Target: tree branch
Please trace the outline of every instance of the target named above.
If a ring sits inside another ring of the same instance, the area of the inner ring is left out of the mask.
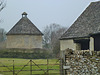
[[[5,9],[6,3],[3,1],[5,0],[0,0],[0,12],[4,7]]]

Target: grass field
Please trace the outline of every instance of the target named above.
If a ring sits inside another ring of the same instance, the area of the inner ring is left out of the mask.
[[[8,71],[13,70],[13,59],[14,61],[14,67],[15,75],[17,74],[15,73],[18,73],[17,75],[30,75],[30,69],[30,63],[27,62],[31,61],[28,59],[24,59],[10,58],[0,58],[0,71]],[[59,69],[59,65],[50,65],[47,67],[47,65],[38,65],[41,64],[47,64],[47,59],[33,59],[32,62],[33,60],[32,65],[35,65],[33,66],[32,66],[32,70],[47,69],[48,68],[49,69]],[[48,72],[46,71],[48,70],[43,70],[41,71],[32,71],[32,74],[36,74],[45,75],[44,73]],[[49,64],[59,64],[59,61],[56,59],[49,59]],[[0,72],[1,75],[13,75],[13,72]],[[59,71],[57,70],[49,70],[49,73],[59,73]],[[23,70],[29,70],[29,71],[20,71],[19,74],[18,71],[22,69],[22,68],[24,69]],[[10,66],[8,68],[6,67],[1,67],[4,66]],[[27,64],[28,65],[24,67],[24,68],[22,67],[25,65]],[[54,74],[55,75],[61,75],[59,74]],[[49,75],[53,75],[53,74],[49,74]]]

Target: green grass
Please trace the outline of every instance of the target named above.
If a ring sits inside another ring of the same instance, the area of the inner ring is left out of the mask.
[[[0,71],[9,71],[9,69],[13,70],[13,61],[14,59],[14,63],[15,67],[14,65],[14,70],[16,70],[15,74],[16,73],[17,73],[19,69],[20,70],[21,70],[23,66],[27,64],[28,63],[28,66],[24,67],[24,69],[22,70],[30,70],[30,63],[27,62],[31,61],[29,59],[24,59],[10,58],[0,58],[0,66],[6,65],[4,66],[10,66],[8,68],[6,67],[0,67]],[[32,65],[32,70],[45,69],[47,69],[47,65],[40,65],[38,64],[47,64],[47,59],[33,59],[32,61],[35,62],[31,64],[34,65],[36,66],[33,66]],[[59,64],[59,61],[56,59],[49,59],[49,64]],[[32,71],[32,74],[35,74],[46,75],[43,73],[48,71],[44,70],[46,71],[41,70],[43,71]],[[18,73],[18,75],[30,75],[30,71],[29,71],[22,71]],[[49,65],[48,68],[51,69],[59,69],[59,65]],[[13,75],[13,72],[0,72],[0,74],[7,75]],[[57,70],[50,70],[49,73],[58,73],[60,72]],[[53,74],[55,75],[59,75],[61,74]],[[35,65],[39,65],[40,66],[38,66]],[[52,75],[54,75],[52,74],[50,74]]]

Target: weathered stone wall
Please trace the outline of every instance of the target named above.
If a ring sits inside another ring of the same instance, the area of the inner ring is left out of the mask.
[[[42,36],[40,35],[7,35],[7,44],[6,48],[22,48],[27,49],[38,48],[42,48]]]
[[[69,49],[65,51],[63,51],[62,55],[63,53],[63,59],[62,57],[63,61],[63,64],[62,62],[63,66],[63,69],[64,75],[100,75],[100,57],[95,55],[93,56],[89,55],[87,56],[83,56],[83,54],[82,53],[78,51],[76,52],[70,49]]]
[[[68,39],[70,40],[60,40],[60,47],[61,51],[67,49],[67,48],[71,49],[76,50],[76,43],[74,43],[73,39]]]

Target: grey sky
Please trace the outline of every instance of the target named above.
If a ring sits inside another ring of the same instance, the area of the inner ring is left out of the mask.
[[[2,22],[0,24],[0,28],[4,28],[7,31],[9,31],[22,16],[21,15],[24,11],[28,13],[28,18],[42,31],[45,26],[50,24],[52,23],[56,23],[66,27],[68,27],[73,24],[73,23],[77,18],[83,11],[91,2],[95,1],[97,0],[7,0],[7,4],[5,9],[1,12],[0,13],[0,19],[2,19]]]

